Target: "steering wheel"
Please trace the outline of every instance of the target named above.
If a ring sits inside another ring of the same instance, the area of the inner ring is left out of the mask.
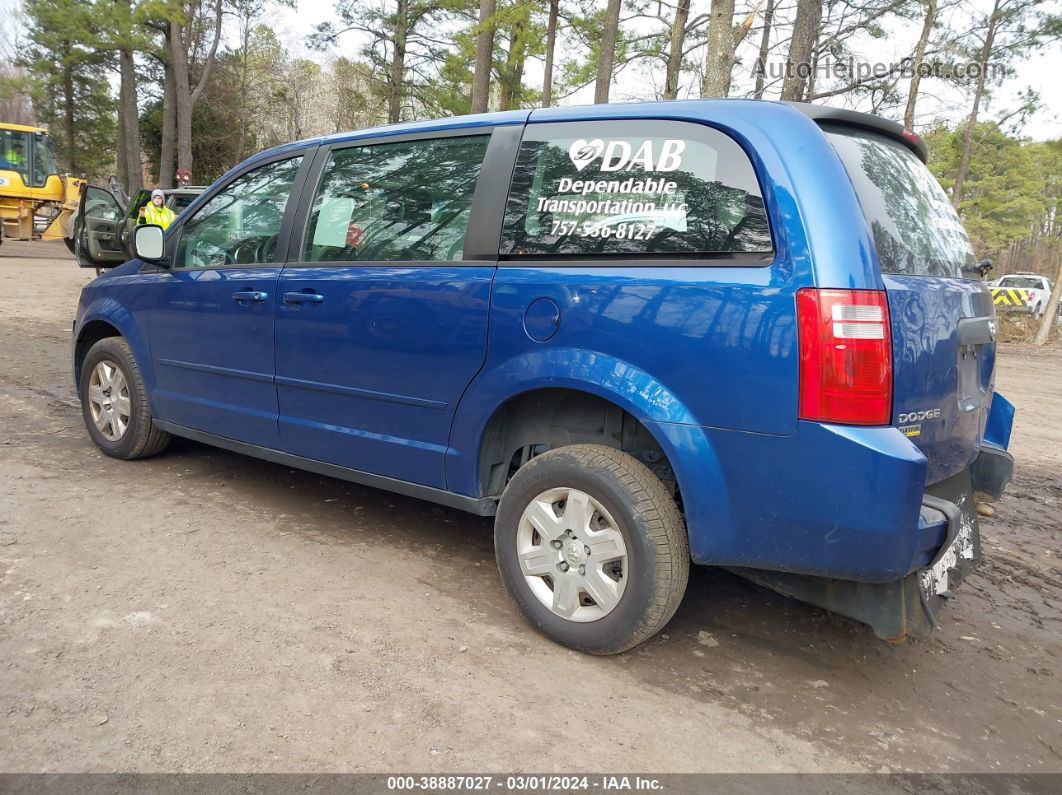
[[[238,244],[231,253],[231,260],[233,264],[260,264],[270,262],[275,254],[277,240],[277,236],[254,236],[246,239]]]
[[[266,263],[274,261],[278,237],[276,236],[263,237],[256,251],[256,263]]]
[[[254,264],[259,261],[257,256],[260,245],[260,239],[256,237],[252,237],[241,241],[232,251],[231,257],[233,264]]]
[[[192,255],[193,261],[197,262],[199,267],[216,267],[227,264],[231,262],[228,252],[220,246],[205,240],[196,240],[192,247]]]

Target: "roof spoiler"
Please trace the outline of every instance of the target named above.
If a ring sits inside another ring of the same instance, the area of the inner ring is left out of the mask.
[[[875,132],[900,142],[917,155],[922,162],[927,162],[928,152],[926,144],[917,134],[898,123],[870,114],[822,105],[797,102],[785,102],[817,123],[853,127]]]

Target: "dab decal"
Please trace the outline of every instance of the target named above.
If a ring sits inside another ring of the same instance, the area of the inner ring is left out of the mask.
[[[636,152],[629,141],[619,139],[607,141],[600,139],[576,139],[568,148],[569,157],[579,173],[598,158],[603,158],[599,167],[601,172],[629,171],[637,167],[647,172],[665,172],[674,171],[681,167],[681,156],[685,149],[686,141],[679,139],[665,139],[655,143],[652,139],[642,141]],[[656,143],[660,144],[659,155],[653,150]]]

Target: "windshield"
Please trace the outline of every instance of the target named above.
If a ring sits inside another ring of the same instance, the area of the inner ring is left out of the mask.
[[[1039,278],[1033,277],[1006,277],[1000,283],[1000,287],[1014,288],[1035,289],[1039,289],[1043,288],[1043,283]]]
[[[906,147],[885,137],[860,131],[832,129],[826,133],[849,174],[871,231],[883,273],[961,278],[963,268],[975,264],[972,244],[947,196],[927,167]]]

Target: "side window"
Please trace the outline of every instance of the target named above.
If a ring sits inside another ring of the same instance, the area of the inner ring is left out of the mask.
[[[465,237],[476,182],[489,140],[486,135],[359,146],[335,150],[330,155],[312,206],[303,247],[303,261],[457,261],[463,259]]]
[[[206,203],[184,224],[173,268],[214,268],[235,265],[269,264],[276,261],[277,239],[289,196],[302,156],[262,166],[238,178]]]
[[[34,134],[32,140],[34,149],[33,154],[33,185],[37,187],[43,187],[46,183],[49,176],[59,172],[54,158],[51,140],[42,134]]]
[[[122,210],[117,201],[111,193],[94,185],[87,185],[84,190],[84,194],[81,207],[86,219],[96,219],[104,221],[120,221],[123,216]]]
[[[653,120],[608,121],[528,125],[521,144],[505,212],[501,253],[510,256],[688,255],[772,251],[772,244],[763,200],[752,164],[737,143],[719,131],[694,123]]]

